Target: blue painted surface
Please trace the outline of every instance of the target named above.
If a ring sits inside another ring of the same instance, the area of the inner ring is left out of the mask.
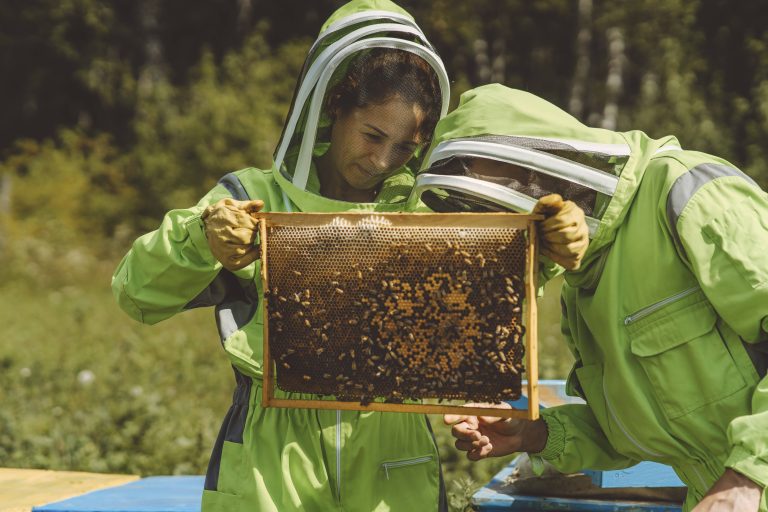
[[[571,403],[585,403],[580,397],[573,397],[565,395],[565,380],[553,379],[551,380],[539,380],[538,385],[540,393],[540,409]],[[528,398],[524,393],[520,398],[514,401],[507,401],[513,408],[520,409],[528,409]],[[522,380],[522,389],[525,394],[527,388],[527,380]]]
[[[33,508],[31,512],[200,512],[204,476],[159,476],[146,478],[118,486],[92,492],[73,498]]]
[[[684,487],[685,485],[670,466],[648,461],[644,461],[634,466],[623,470],[601,471],[582,471],[591,478],[593,483],[598,487],[607,488],[652,487]]]

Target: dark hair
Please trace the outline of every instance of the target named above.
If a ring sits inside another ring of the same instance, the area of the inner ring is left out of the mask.
[[[419,135],[424,142],[430,140],[440,114],[442,100],[440,86],[436,72],[423,58],[408,51],[390,48],[376,48],[356,55],[349,64],[344,75],[339,82],[332,87],[328,94],[327,105],[330,112],[340,112],[345,114],[356,108],[363,108],[371,104],[383,104],[395,96],[400,96],[405,102],[417,104],[425,112],[425,117],[419,129]]]

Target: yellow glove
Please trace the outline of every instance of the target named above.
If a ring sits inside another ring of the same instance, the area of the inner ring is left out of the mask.
[[[201,217],[205,225],[205,232],[209,247],[215,258],[229,271],[239,270],[259,258],[259,248],[253,245],[258,231],[258,221],[251,215],[263,209],[264,202],[260,200],[240,201],[230,198],[224,198],[206,208]]]
[[[538,232],[540,252],[568,270],[575,270],[579,268],[589,243],[588,230],[583,210],[571,201],[564,201],[559,194],[550,194],[539,199],[533,210],[533,214],[543,214],[546,218],[538,225]]]

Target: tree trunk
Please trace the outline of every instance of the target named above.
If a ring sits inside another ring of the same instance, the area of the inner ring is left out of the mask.
[[[164,76],[164,54],[162,45],[159,36],[159,19],[160,5],[158,0],[143,0],[139,7],[140,22],[142,31],[144,36],[144,43],[145,63],[139,74],[138,83],[140,94],[150,94],[154,89],[156,84],[163,80]]]
[[[478,84],[485,84],[489,82],[491,77],[491,69],[490,60],[488,52],[488,44],[486,40],[481,38],[474,40],[473,50],[474,48],[474,55]]]
[[[572,87],[568,105],[570,113],[581,120],[584,113],[584,99],[589,73],[591,63],[590,54],[590,47],[592,39],[592,8],[593,4],[592,0],[579,0],[578,5],[578,31],[576,41],[576,63]]]
[[[247,33],[250,23],[251,15],[253,8],[253,0],[237,0],[238,9],[237,26],[238,33],[242,35],[243,34]]]
[[[5,172],[0,177],[0,217],[5,217],[10,215],[12,182],[11,176],[9,172]]]
[[[623,67],[625,59],[625,48],[623,32],[618,28],[614,27],[607,30],[608,48],[608,71],[606,81],[606,99],[601,126],[606,129],[613,130],[617,129],[619,109],[619,101],[623,87]]]
[[[504,84],[506,79],[506,47],[505,40],[499,36],[494,39],[492,47],[492,51],[493,57],[491,67],[491,82]]]
[[[6,246],[6,241],[7,233],[5,232],[7,223],[9,222],[11,210],[11,203],[12,181],[11,175],[8,171],[4,173],[0,174],[0,253],[1,255]]]

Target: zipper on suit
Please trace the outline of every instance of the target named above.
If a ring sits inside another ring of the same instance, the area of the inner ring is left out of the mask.
[[[607,391],[605,387],[605,381],[603,381],[603,396],[608,410],[612,420],[613,420],[627,439],[639,450],[649,455],[656,457],[663,457],[663,454],[650,450],[636,440],[626,429],[616,414],[607,396]],[[695,465],[684,466],[691,469],[699,480],[702,486],[702,489],[706,489],[706,484],[704,479],[698,469]]]
[[[682,299],[690,295],[699,290],[699,286],[695,286],[643,308],[640,310],[624,318],[624,325],[629,325],[643,318],[672,303]]]
[[[627,439],[639,450],[649,455],[656,457],[663,457],[663,454],[650,450],[634,438],[627,430],[619,419],[608,398],[604,378],[602,383],[603,395],[607,408],[612,420],[613,420]]]
[[[704,479],[701,474],[695,466],[691,466],[691,467],[696,475],[699,479],[703,489],[707,490],[706,489],[707,487],[705,482]]]
[[[433,457],[431,456],[424,456],[406,460],[389,462],[382,463],[382,467],[384,468],[386,477],[389,481],[389,470],[391,469],[415,465],[431,461]]]

